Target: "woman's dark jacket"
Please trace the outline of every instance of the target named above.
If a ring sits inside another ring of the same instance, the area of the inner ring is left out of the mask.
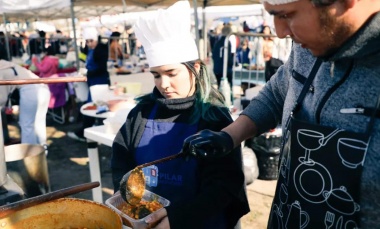
[[[190,203],[182,204],[174,204],[166,207],[170,223],[171,229],[201,228],[202,220],[207,220],[215,214],[224,214],[226,217],[228,228],[233,228],[241,217],[249,211],[249,207],[245,190],[245,185],[242,161],[242,156],[240,146],[226,157],[215,159],[199,159],[196,171],[199,190],[195,200]],[[158,103],[158,109],[154,119],[163,122],[188,122],[194,108],[194,97],[179,99],[165,100],[155,89],[151,96],[151,100],[139,103],[128,115],[127,121],[118,132],[113,144],[113,153],[111,161],[115,191],[119,190],[119,183],[123,175],[137,166],[134,160],[134,153],[139,143],[149,116],[154,105]],[[220,121],[206,121],[202,119],[198,122],[198,131],[208,128],[217,132],[232,122],[231,117],[227,109],[214,106],[208,109],[214,111]]]
[[[108,50],[108,45],[107,43],[103,43],[101,42],[101,38],[99,35],[98,42],[98,43],[94,50],[93,57],[95,62],[98,67],[97,70],[93,71],[88,71],[87,73],[87,77],[96,77],[101,76],[106,74],[108,75],[107,67],[108,55],[109,55]],[[88,53],[88,46],[86,45],[82,51],[83,53],[87,55]]]

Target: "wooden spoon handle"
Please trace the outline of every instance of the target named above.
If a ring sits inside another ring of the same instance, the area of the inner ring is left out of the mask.
[[[18,201],[4,206],[0,206],[0,218],[2,218],[19,210],[46,202],[64,197],[91,189],[99,186],[101,184],[98,182],[90,182],[62,189],[48,193],[34,197]]]
[[[185,153],[181,151],[181,152],[167,157],[156,160],[146,163],[140,165],[135,168],[139,169],[152,165],[164,162],[180,157],[185,156]]]

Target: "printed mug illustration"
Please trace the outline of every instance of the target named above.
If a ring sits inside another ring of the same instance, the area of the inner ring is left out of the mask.
[[[339,138],[338,140],[337,147],[338,153],[341,159],[342,159],[342,163],[347,167],[354,169],[361,165],[363,166],[368,146],[368,144],[360,140],[349,138]]]
[[[297,159],[301,162],[296,168],[293,175],[294,183],[297,191],[300,195],[302,197],[309,202],[314,203],[321,203],[325,201],[325,197],[323,196],[323,192],[327,190],[330,191],[333,187],[333,181],[331,175],[326,167],[310,158],[310,152],[317,150],[323,146],[327,144],[327,142],[341,130],[337,129],[332,132],[326,137],[321,133],[317,131],[305,129],[299,129],[297,133],[297,139],[300,146],[305,149],[305,156]],[[308,182],[313,179],[314,186],[309,188]],[[319,186],[319,188],[315,187]]]
[[[336,129],[327,136],[326,137],[321,133],[317,131],[305,129],[299,129],[297,133],[297,139],[300,146],[306,150],[306,154],[304,158],[299,158],[299,159],[301,163],[305,161],[310,162],[312,162],[312,160],[308,158],[310,157],[310,152],[313,151],[317,150],[323,146],[325,146],[329,140],[339,132],[343,131],[339,129]]]

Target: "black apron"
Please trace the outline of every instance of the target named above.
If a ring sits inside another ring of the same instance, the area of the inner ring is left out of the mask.
[[[373,115],[365,133],[356,133],[326,126],[304,122],[295,118],[314,78],[321,64],[321,60],[317,60],[302,90],[295,106],[287,122],[282,149],[280,168],[278,181],[269,220],[268,228],[288,229],[319,228],[332,228],[336,229],[351,228],[360,228],[360,211],[359,194],[361,174],[364,163],[372,125],[375,119]]]

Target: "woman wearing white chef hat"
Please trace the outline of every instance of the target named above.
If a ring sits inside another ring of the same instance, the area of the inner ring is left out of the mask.
[[[83,30],[83,37],[85,40],[86,44],[82,52],[82,53],[86,55],[87,82],[88,88],[95,85],[110,84],[109,74],[107,69],[108,53],[108,43],[103,43],[96,28],[92,27],[88,27]],[[77,141],[86,142],[84,135],[84,129],[93,126],[95,123],[95,118],[88,116],[83,116],[83,120],[82,124],[80,128],[74,132],[70,131],[67,134],[67,136]],[[91,94],[89,90],[87,102],[98,102],[92,100]]]
[[[186,1],[179,1],[166,10],[157,10],[155,14],[139,19],[135,25],[134,30],[138,39],[143,45],[155,84],[152,93],[140,97],[136,106],[128,115],[126,122],[119,131],[114,141],[111,163],[115,191],[119,191],[119,183],[124,174],[141,164],[172,155],[180,152],[185,138],[203,129],[220,130],[232,122],[228,109],[224,104],[223,96],[211,85],[209,76],[204,63],[200,60],[195,42],[190,33],[190,4]],[[157,177],[147,174],[147,189],[169,200],[171,205],[164,208],[147,217],[145,221],[151,225],[159,224],[154,228],[206,229],[215,228],[235,228],[240,218],[250,210],[245,191],[244,177],[241,152],[240,148],[235,148],[234,152],[225,157],[211,160],[199,160],[193,157],[186,159],[177,159],[156,165],[152,168],[159,171]]]

